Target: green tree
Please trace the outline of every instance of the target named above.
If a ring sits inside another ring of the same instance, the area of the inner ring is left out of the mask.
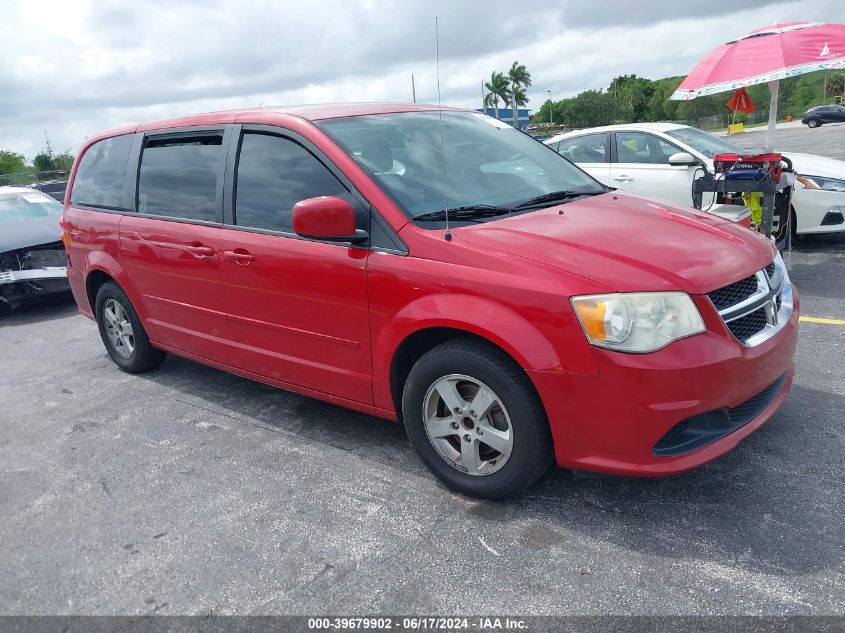
[[[69,171],[71,168],[75,158],[73,154],[70,150],[67,150],[53,157],[53,168],[57,170]]]
[[[526,105],[528,102],[524,89],[532,86],[532,80],[531,75],[524,64],[520,64],[515,60],[508,72],[508,77],[510,81],[511,100],[513,120],[514,127],[518,127],[518,119],[517,110],[520,105]],[[521,96],[522,103],[518,105],[518,95],[519,97],[522,89]]]
[[[651,97],[654,91],[654,81],[632,74],[617,76],[611,82],[607,92],[612,94],[617,103],[617,116],[624,122],[637,122],[649,119],[651,114],[649,106]]]
[[[25,171],[25,158],[23,155],[7,150],[0,150],[0,174],[18,173]]]
[[[55,169],[53,161],[53,157],[49,154],[45,152],[40,152],[33,160],[33,165],[37,171],[50,171]]]
[[[510,92],[508,84],[508,80],[503,73],[494,71],[491,75],[490,81],[485,83],[485,89],[488,91],[485,97],[484,107],[493,107],[497,120],[499,117],[498,107],[500,98],[505,105],[510,99]]]
[[[577,95],[567,104],[565,121],[572,127],[593,127],[613,123],[616,119],[616,103],[612,94],[606,93],[601,90],[587,90]]]

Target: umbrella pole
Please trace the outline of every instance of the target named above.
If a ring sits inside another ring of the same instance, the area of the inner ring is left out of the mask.
[[[769,116],[766,141],[766,152],[774,152],[774,142],[777,119],[777,114],[779,90],[779,81],[776,80],[768,82],[770,94],[770,101]]]
[[[769,117],[766,141],[766,151],[770,153],[774,151],[774,141],[777,118],[777,112],[779,89],[779,81],[775,80],[768,83],[770,94],[770,102]],[[775,201],[775,191],[763,193],[762,206],[762,220],[760,230],[767,238],[771,238]]]

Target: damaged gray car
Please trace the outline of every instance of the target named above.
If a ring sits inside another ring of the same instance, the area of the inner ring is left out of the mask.
[[[67,259],[64,246],[60,239],[59,221],[62,211],[62,205],[51,197],[37,190],[19,187],[0,187],[0,305],[4,304],[10,308],[14,308],[25,302],[59,293],[67,293],[69,289],[67,278]]]

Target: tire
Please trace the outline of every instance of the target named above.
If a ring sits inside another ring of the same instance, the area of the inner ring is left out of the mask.
[[[821,124],[819,120],[814,118],[811,118],[807,120],[807,126],[810,128],[816,128],[820,126]]]
[[[797,218],[795,208],[791,206],[790,213],[790,236],[791,246],[801,242],[802,234],[799,234],[797,228]]]
[[[106,282],[98,290],[95,302],[95,312],[100,334],[107,351],[114,362],[124,371],[131,373],[141,373],[158,367],[166,357],[166,353],[152,346],[134,307],[120,287],[112,282]],[[126,327],[127,322],[131,329]]]
[[[519,494],[537,482],[548,469],[552,461],[552,443],[547,417],[534,387],[520,366],[498,348],[473,338],[464,337],[448,341],[428,351],[413,366],[403,389],[402,408],[405,427],[411,442],[422,460],[432,473],[451,489],[473,497],[499,499]],[[481,393],[487,403],[485,410],[477,413],[472,407]],[[458,416],[446,400],[460,405]],[[499,452],[484,440],[494,440]]]

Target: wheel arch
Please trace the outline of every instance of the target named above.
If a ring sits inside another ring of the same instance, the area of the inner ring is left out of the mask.
[[[116,284],[126,294],[135,310],[147,329],[149,334],[152,334],[148,325],[148,314],[145,305],[130,278],[118,261],[109,253],[102,251],[92,251],[85,262],[84,285],[88,307],[91,312],[91,316],[95,317],[95,305],[97,292],[102,285],[110,281]]]
[[[373,341],[374,379],[373,385],[375,406],[393,410],[401,417],[401,396],[405,378],[416,360],[428,350],[445,341],[460,336],[472,336],[499,349],[524,370],[562,370],[562,363],[554,346],[533,324],[506,306],[478,297],[455,295],[444,296],[433,295],[421,299],[406,307],[386,323],[379,327]],[[475,317],[471,322],[464,317],[469,314]]]

